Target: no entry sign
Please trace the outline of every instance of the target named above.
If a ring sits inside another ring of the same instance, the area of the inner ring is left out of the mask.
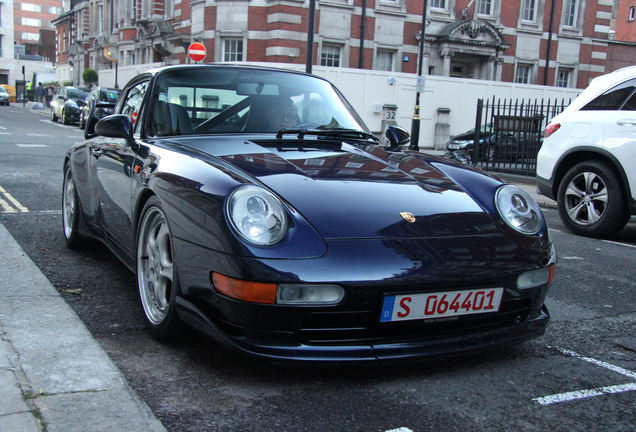
[[[206,57],[207,53],[206,47],[202,43],[194,42],[188,48],[187,53],[191,60],[196,62],[201,61]]]

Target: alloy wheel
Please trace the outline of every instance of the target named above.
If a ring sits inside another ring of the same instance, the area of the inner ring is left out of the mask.
[[[153,325],[157,326],[163,323],[169,312],[170,304],[174,282],[172,245],[169,231],[165,216],[157,206],[152,206],[145,212],[139,233],[137,252],[137,269],[138,285],[143,308],[148,321]]]
[[[75,186],[71,176],[70,170],[66,170],[63,194],[63,222],[64,234],[67,239],[71,238],[73,234],[75,219],[77,216],[76,212],[77,208]]]
[[[606,184],[600,176],[593,172],[586,171],[578,174],[572,178],[565,191],[565,209],[570,219],[574,222],[581,225],[590,225],[595,223],[603,216],[608,204],[608,192]]]

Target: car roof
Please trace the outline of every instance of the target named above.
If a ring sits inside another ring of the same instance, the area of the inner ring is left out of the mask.
[[[324,78],[298,71],[288,69],[262,66],[256,65],[248,65],[228,63],[211,63],[209,64],[186,64],[162,66],[150,69],[145,72],[154,75],[167,71],[185,69],[208,68],[227,68],[241,70],[259,70],[281,72],[301,75],[305,75],[324,80]]]
[[[564,112],[569,111],[578,110],[600,94],[613,87],[630,79],[636,78],[636,66],[629,66],[595,78],[590,82],[588,86],[567,108]]]

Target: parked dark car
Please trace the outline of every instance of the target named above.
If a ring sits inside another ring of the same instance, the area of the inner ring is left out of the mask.
[[[51,101],[51,120],[55,122],[59,118],[61,119],[63,124],[68,124],[78,122],[80,117],[81,109],[85,103],[85,100],[88,95],[88,90],[74,87],[62,87],[57,94]]]
[[[95,119],[98,120],[113,113],[115,105],[120,94],[120,90],[116,89],[101,87],[95,87],[90,92],[85,101],[85,103],[82,107],[79,122],[79,127],[83,130],[85,127],[92,110]]]
[[[479,150],[476,161],[487,162],[508,161],[515,162],[525,157],[528,157],[527,153],[533,141],[539,139],[540,133],[533,133],[524,131],[496,130],[488,126],[482,126],[479,133]],[[456,159],[462,162],[466,162],[470,160],[475,160],[474,147],[474,134],[475,128],[450,138],[446,146],[448,156],[452,156]]]
[[[137,275],[138,292],[149,331],[156,338],[169,338],[181,333],[183,321],[243,353],[276,361],[330,362],[396,360],[463,353],[521,341],[542,335],[550,318],[544,303],[557,258],[543,215],[534,200],[520,188],[458,163],[401,148],[408,141],[405,130],[390,129],[386,148],[372,134],[340,92],[330,82],[310,75],[274,69],[219,65],[181,65],[153,69],[132,79],[121,93],[114,114],[101,119],[88,133],[97,137],[72,146],[63,163],[63,231],[68,246],[77,248],[87,236],[101,240]]]

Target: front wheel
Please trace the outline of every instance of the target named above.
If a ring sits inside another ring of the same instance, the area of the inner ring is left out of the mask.
[[[57,121],[57,117],[55,113],[55,111],[53,107],[51,107],[51,119],[54,123],[55,122]]]
[[[557,195],[557,202],[560,217],[566,226],[575,234],[594,237],[600,237],[615,234],[623,228],[629,217],[619,180],[612,170],[604,163],[596,161],[586,161],[577,164],[568,170],[560,184]]]
[[[69,121],[66,109],[63,109],[61,115],[62,119],[62,123],[65,125],[68,125],[69,123]]]
[[[173,244],[171,235],[166,216],[160,207],[159,200],[154,197],[148,200],[143,210],[137,236],[136,271],[140,298],[148,327],[152,336],[158,339],[167,339],[175,336],[181,328],[181,323],[176,312],[176,298],[178,287],[174,265]]]

